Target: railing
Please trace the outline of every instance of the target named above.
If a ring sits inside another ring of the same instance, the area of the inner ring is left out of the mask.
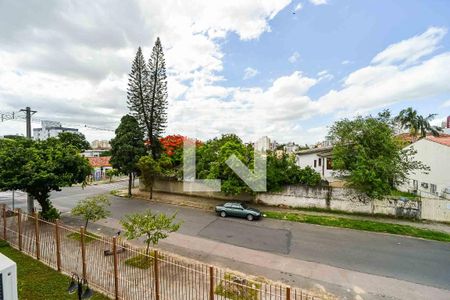
[[[36,214],[30,215],[22,213],[20,209],[16,211],[7,210],[4,205],[2,209],[0,232],[1,237],[19,250],[39,260],[49,266],[61,272],[68,274],[77,273],[88,281],[89,285],[98,291],[114,299],[125,299],[178,300],[195,299],[220,300],[224,299],[245,300],[319,300],[319,297],[310,294],[300,289],[270,282],[266,280],[256,280],[245,275],[211,266],[164,252],[153,249],[147,254],[141,249],[135,247],[115,237],[102,237],[91,234],[85,232],[84,227],[78,230],[62,225],[57,222],[51,223],[38,218]]]

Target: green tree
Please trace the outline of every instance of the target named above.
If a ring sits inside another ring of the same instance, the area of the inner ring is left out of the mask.
[[[110,180],[111,183],[114,176],[119,176],[120,174],[119,170],[112,168],[114,169],[107,169],[105,172],[106,178],[107,176]]]
[[[160,240],[168,237],[169,233],[177,231],[181,224],[179,223],[174,223],[176,215],[168,216],[162,213],[157,214],[153,214],[151,210],[147,210],[146,212],[127,215],[120,222],[124,229],[126,238],[130,240],[145,237],[144,241],[146,245],[146,253],[148,256],[150,244],[157,245]]]
[[[429,114],[426,118],[418,114],[417,111],[410,107],[404,109],[396,116],[394,120],[403,128],[409,130],[409,132],[416,140],[418,136],[423,139],[429,132],[434,136],[438,136],[442,130],[441,128],[431,125],[430,122],[435,118],[436,114]]]
[[[83,134],[82,133],[62,132],[58,134],[57,139],[58,139],[65,145],[69,145],[73,146],[81,152],[86,151],[84,150],[90,149],[90,145]]]
[[[159,139],[164,131],[167,123],[167,109],[168,103],[167,99],[168,95],[167,90],[167,80],[164,55],[162,45],[160,39],[158,37],[152,50],[151,56],[148,63],[149,75],[149,82],[150,126],[148,136],[151,141],[152,153],[154,158],[158,157],[161,150],[161,146],[159,142]]]
[[[23,138],[17,138],[15,139],[0,139],[0,190],[21,190],[30,194],[33,198],[37,200],[42,209],[42,217],[46,219],[52,219],[59,216],[56,210],[53,206],[49,198],[50,191],[60,191],[62,187],[78,183],[84,183],[86,178],[91,172],[91,168],[86,158],[80,156],[78,149],[71,145],[66,145],[57,139],[51,139],[43,141],[34,141]]]
[[[116,136],[111,141],[111,163],[114,169],[118,169],[121,173],[128,174],[129,178],[128,191],[128,196],[131,197],[131,193],[133,173],[137,171],[137,163],[140,157],[146,154],[143,138],[143,133],[137,121],[133,116],[125,115],[121,120],[119,127],[115,131]]]
[[[81,201],[71,210],[71,214],[75,216],[79,216],[83,218],[85,222],[85,229],[87,229],[88,223],[89,221],[94,222],[104,219],[110,216],[110,211],[106,208],[111,205],[107,197],[103,195],[98,195],[100,196],[96,196],[89,198],[87,198]]]
[[[161,168],[159,162],[154,159],[151,155],[147,155],[140,158],[137,164],[137,165],[141,172],[141,176],[140,178],[144,184],[145,186],[150,188],[150,199],[152,199],[153,193],[153,187],[155,179],[158,175],[161,175]]]
[[[384,116],[374,117],[371,116],[367,117],[359,117],[353,120],[345,119],[337,122],[330,128],[329,137],[334,144],[333,151],[333,169],[337,171],[346,178],[349,186],[355,188],[363,195],[373,199],[379,199],[390,194],[395,185],[404,182],[408,173],[413,170],[427,168],[420,162],[415,161],[411,158],[415,150],[408,148],[402,150],[402,143],[396,139],[392,128]]]

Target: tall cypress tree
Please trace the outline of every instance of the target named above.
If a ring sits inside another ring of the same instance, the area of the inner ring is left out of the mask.
[[[158,138],[163,134],[167,121],[167,112],[166,112],[168,104],[167,97],[168,96],[167,89],[167,80],[164,55],[162,46],[159,37],[158,37],[152,50],[152,53],[148,63],[149,77],[149,95],[148,93],[150,109],[150,123],[149,136],[151,139],[152,153],[154,157],[158,156],[160,147]]]
[[[127,94],[127,101],[129,109],[138,122],[141,128],[150,140],[152,129],[151,110],[149,99],[149,71],[140,46],[133,61],[131,72],[129,76]]]

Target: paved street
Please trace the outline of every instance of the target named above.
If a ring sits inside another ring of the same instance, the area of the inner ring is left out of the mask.
[[[149,208],[155,211],[167,213],[177,213],[177,218],[183,222],[179,234],[218,242],[274,254],[283,257],[309,262],[313,262],[363,273],[377,275],[441,289],[450,290],[450,243],[445,243],[383,234],[379,234],[357,231],[266,219],[256,222],[230,218],[222,219],[209,212],[201,210],[158,203],[150,203],[142,200],[128,199],[111,196],[112,200],[112,219],[118,220],[127,213],[140,211]],[[65,188],[62,192],[52,193],[52,200],[55,206],[64,211],[68,211],[79,200],[87,196],[106,192],[126,185],[126,181],[109,185],[90,186],[83,190],[79,187]],[[25,207],[25,197],[18,192],[16,199],[16,207]],[[273,274],[273,278],[285,280],[288,276],[277,276]],[[6,201],[4,192],[0,197],[2,204]],[[270,271],[264,270],[264,275],[268,276],[272,275]],[[194,257],[202,258],[202,254],[190,254]],[[214,258],[214,253],[210,253],[209,259]],[[244,270],[255,270],[249,266]],[[271,269],[268,264],[264,269]],[[228,264],[225,259],[224,264]]]

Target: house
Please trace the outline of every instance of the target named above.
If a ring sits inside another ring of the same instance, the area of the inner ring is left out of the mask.
[[[108,152],[108,150],[98,149],[88,149],[81,153],[82,156],[87,157],[99,157],[103,155],[104,155],[105,152]]]
[[[42,120],[41,123],[42,128],[34,128],[33,131],[33,138],[36,140],[45,140],[48,138],[52,137],[56,137],[60,134],[58,133],[67,132],[78,133],[78,129],[72,128],[62,127],[62,125],[60,122],[52,121],[46,121]]]
[[[110,163],[110,156],[107,156],[103,157],[87,157],[91,166],[93,169],[92,174],[93,180],[100,180],[106,177],[106,170],[111,169],[112,169],[112,165]]]
[[[313,148],[305,150],[298,151],[296,154],[296,164],[302,168],[309,166],[321,175],[322,179],[324,179],[330,182],[337,180],[332,169],[332,146],[322,146],[324,147]]]
[[[450,135],[445,135],[445,134],[438,137],[428,136],[417,141],[404,148],[406,149],[411,147],[417,152],[414,156],[414,160],[422,162],[431,169],[428,171],[417,170],[408,175],[408,181],[398,187],[399,190],[417,193],[424,197],[438,197],[450,199]]]

